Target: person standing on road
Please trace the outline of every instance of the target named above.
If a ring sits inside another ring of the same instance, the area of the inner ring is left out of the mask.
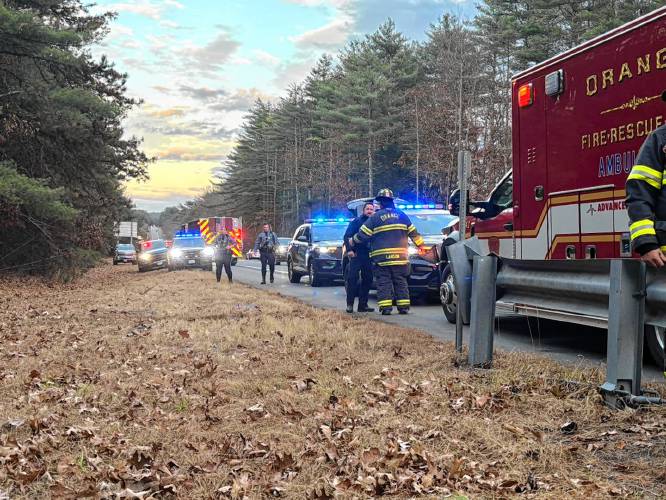
[[[231,265],[232,255],[231,249],[235,242],[228,233],[227,229],[223,227],[216,237],[215,244],[216,279],[219,284],[221,280],[222,269],[224,269],[228,278],[228,282],[232,283],[233,281]]]
[[[266,271],[268,266],[270,273],[270,283],[274,283],[275,257],[275,249],[278,245],[278,240],[276,234],[271,229],[270,225],[266,223],[263,226],[263,231],[257,237],[254,247],[255,250],[259,250],[260,254],[262,279],[261,284],[266,284]]]
[[[408,255],[408,237],[419,247],[423,246],[424,241],[407,215],[394,207],[392,190],[385,188],[380,190],[376,198],[380,208],[360,228],[352,240],[355,244],[370,243],[371,249],[370,256],[373,262],[376,282],[378,303],[382,315],[391,315],[394,297],[399,314],[408,314],[410,306],[409,288],[407,282],[410,270]]]
[[[643,144],[640,150],[626,183],[626,203],[630,221],[630,229],[632,246],[634,250],[641,255],[641,259],[652,267],[661,268],[666,264],[666,174],[666,125],[662,125],[650,134]],[[666,92],[663,97],[666,101]]]
[[[346,284],[347,312],[353,314],[355,297],[358,296],[358,312],[371,312],[375,309],[368,307],[368,301],[369,291],[373,280],[372,265],[369,254],[369,249],[366,243],[358,243],[353,246],[351,240],[361,227],[375,212],[375,205],[371,202],[366,202],[363,207],[363,214],[351,221],[344,235],[344,240],[349,260],[346,277],[345,275]]]

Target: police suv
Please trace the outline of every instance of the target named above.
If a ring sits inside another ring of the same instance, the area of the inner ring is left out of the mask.
[[[346,218],[328,219],[319,218],[306,220],[304,224],[298,227],[288,247],[286,259],[290,283],[299,283],[303,276],[308,275],[310,286],[317,287],[329,282],[343,279],[342,258],[343,237],[350,220]]]
[[[212,245],[207,245],[200,232],[196,231],[180,231],[175,234],[172,246],[168,252],[168,267],[169,271],[186,268],[198,268],[206,270],[212,270],[212,262],[214,258],[214,249]]]

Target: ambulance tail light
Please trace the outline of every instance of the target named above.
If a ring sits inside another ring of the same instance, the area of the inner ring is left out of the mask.
[[[518,92],[518,104],[520,108],[524,108],[529,106],[533,104],[534,100],[534,88],[532,83],[528,83],[523,85],[519,87]]]

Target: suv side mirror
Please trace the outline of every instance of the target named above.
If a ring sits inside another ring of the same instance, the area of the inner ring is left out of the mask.
[[[302,242],[306,242],[308,241],[307,236],[303,235],[299,235],[301,236],[298,236],[297,241]]]

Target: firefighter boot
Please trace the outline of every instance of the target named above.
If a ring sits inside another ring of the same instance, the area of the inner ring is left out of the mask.
[[[392,311],[392,308],[390,307],[383,307],[385,308],[380,308],[381,314],[384,315],[391,315]]]
[[[346,311],[348,313],[353,313],[354,311],[354,309],[353,304],[347,304]]]
[[[398,308],[398,310],[399,314],[404,315],[409,314],[409,308],[404,308]]]

